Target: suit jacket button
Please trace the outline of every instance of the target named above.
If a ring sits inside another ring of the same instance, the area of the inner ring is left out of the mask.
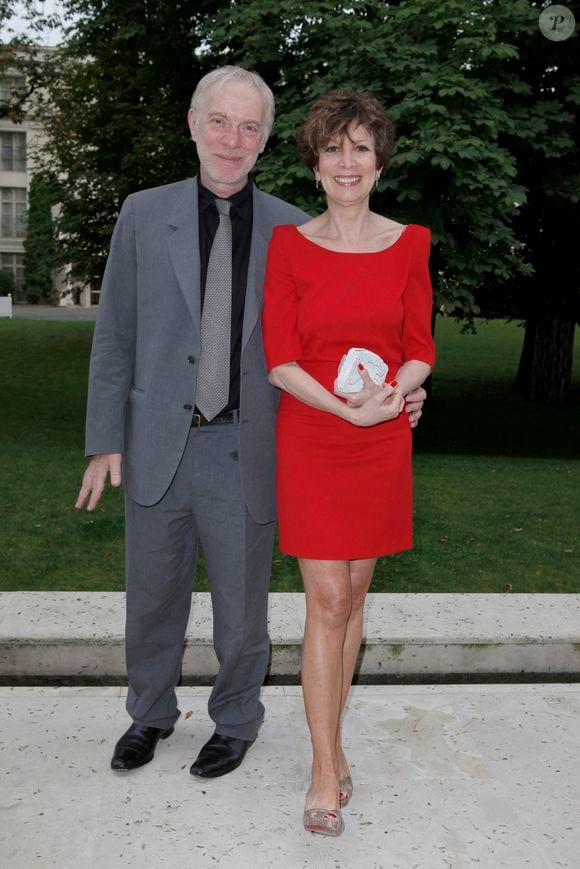
[[[184,410],[189,411],[191,411],[193,408],[194,407],[190,404],[184,404],[183,406]]]
[[[195,363],[195,358],[192,354],[187,357],[187,361],[190,365],[191,364]]]

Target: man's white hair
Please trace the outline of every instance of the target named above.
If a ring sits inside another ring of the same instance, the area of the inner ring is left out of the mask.
[[[205,75],[198,83],[191,100],[191,106],[196,122],[199,118],[203,104],[209,90],[215,85],[221,85],[234,81],[257,89],[261,94],[264,100],[266,111],[265,123],[262,132],[262,146],[266,143],[273,125],[275,109],[273,92],[258,73],[236,66],[227,65],[216,69]]]

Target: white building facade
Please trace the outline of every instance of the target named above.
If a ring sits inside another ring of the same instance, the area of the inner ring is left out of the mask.
[[[24,289],[24,242],[26,231],[27,194],[29,182],[29,155],[37,144],[40,130],[39,125],[30,120],[26,120],[21,124],[16,124],[8,118],[2,118],[0,122],[0,270],[12,274],[14,289],[14,302],[26,301]],[[25,81],[17,76],[6,75],[0,81],[0,100],[9,102],[13,91],[23,89]]]
[[[15,123],[8,117],[0,119],[0,271],[10,273],[13,281],[13,300],[15,304],[27,302],[24,282],[24,243],[26,236],[26,221],[29,184],[34,171],[39,148],[45,140],[43,128],[29,112],[22,122]],[[60,305],[73,305],[75,295],[83,306],[91,306],[91,295],[89,289],[74,293],[70,278],[70,267],[64,266],[55,270],[54,281]],[[17,74],[4,74],[0,79],[0,102],[9,102],[15,92],[23,92],[25,84],[24,79]]]

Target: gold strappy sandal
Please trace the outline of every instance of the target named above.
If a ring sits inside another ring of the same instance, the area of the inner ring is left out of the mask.
[[[351,800],[353,792],[353,783],[350,775],[339,780],[340,796],[340,809],[344,808]]]
[[[335,810],[317,809],[313,809],[305,810],[303,820],[305,830],[315,833],[333,837],[339,836],[344,831],[344,822],[340,810]]]

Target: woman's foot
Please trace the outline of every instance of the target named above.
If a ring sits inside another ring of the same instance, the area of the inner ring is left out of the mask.
[[[353,791],[353,784],[352,779],[349,775],[345,777],[340,779],[339,783],[340,791],[340,807],[343,808],[348,805],[352,797]]]
[[[349,766],[344,753],[342,746],[338,745],[336,749],[337,753],[339,772],[339,778],[343,778],[350,777],[350,771]]]
[[[312,809],[324,809],[333,810],[339,808],[339,786],[337,774],[314,775],[309,789],[306,794],[305,807],[305,811]]]
[[[328,811],[316,809],[304,810],[303,822],[305,830],[311,832],[334,837],[338,836],[344,831],[344,822],[340,810]]]
[[[307,831],[318,833],[329,836],[337,836],[342,833],[344,826],[340,810],[339,786],[337,773],[315,775],[306,796],[304,815],[304,826]]]
[[[340,807],[343,808],[349,803],[353,792],[353,785],[347,761],[341,746],[337,746],[337,755],[339,759],[339,778],[340,800]]]

